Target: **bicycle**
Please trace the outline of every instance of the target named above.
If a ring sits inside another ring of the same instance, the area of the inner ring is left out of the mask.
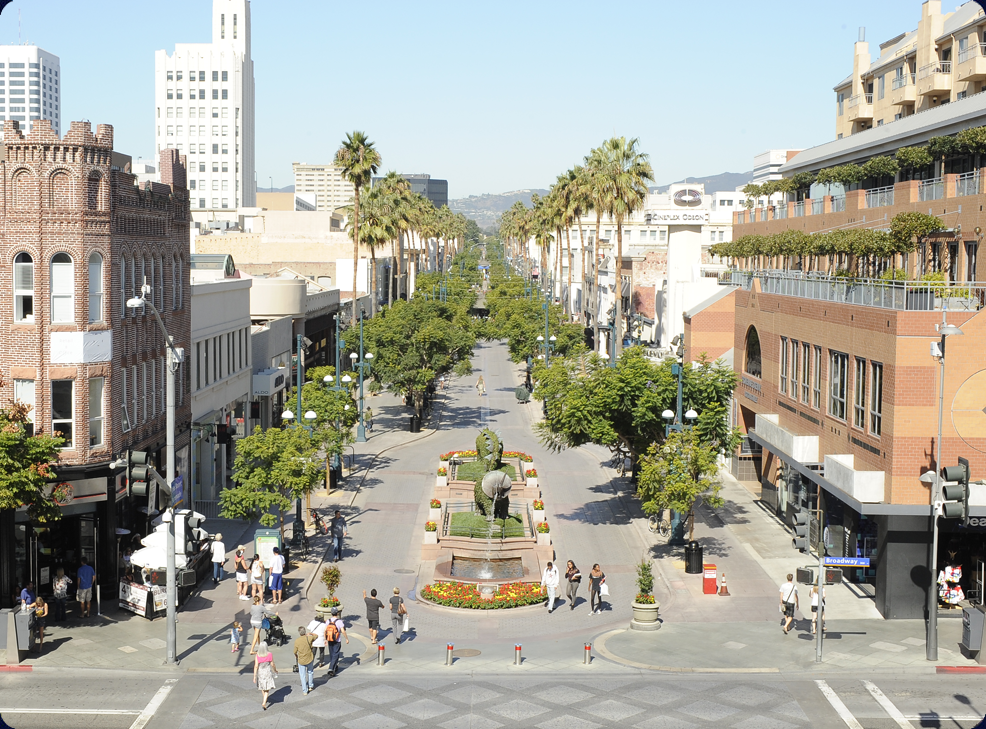
[[[666,540],[670,538],[671,534],[671,525],[669,520],[663,517],[663,511],[662,514],[651,515],[648,520],[648,528],[650,532],[658,534],[661,538]]]
[[[626,455],[621,451],[614,454],[610,462],[610,466],[617,470],[620,477],[625,477],[627,472],[626,465]]]
[[[316,533],[319,533],[324,535],[328,533],[328,528],[323,519],[315,508],[309,508],[309,513],[315,528]]]

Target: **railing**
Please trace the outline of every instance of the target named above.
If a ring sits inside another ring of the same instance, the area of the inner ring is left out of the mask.
[[[824,199],[818,199],[816,200],[812,200],[811,211],[811,215],[822,215],[824,212]]]
[[[720,278],[720,285],[735,285],[749,291],[753,277],[760,278],[762,293],[904,311],[936,311],[945,308],[955,311],[976,311],[986,306],[986,284],[967,283],[951,284],[936,282],[908,281],[888,281],[883,279],[834,277],[823,273],[772,270],[759,272],[741,271],[726,271]]]
[[[737,224],[745,224],[746,222],[746,211],[742,211],[737,213]]]
[[[850,109],[862,103],[869,104],[873,103],[873,93],[868,93],[866,94],[861,94],[850,97],[847,104]]]
[[[951,61],[943,61],[941,62],[928,64],[920,68],[918,72],[918,79],[923,79],[934,74],[951,74]]]
[[[443,514],[440,528],[442,537],[465,537],[479,540],[490,538],[489,524],[485,520],[481,523],[452,525],[454,513],[480,513],[475,501],[447,502],[443,507]],[[533,538],[535,534],[535,523],[530,502],[523,505],[524,510],[520,514],[520,524],[508,517],[505,531],[501,534],[502,520],[495,520],[492,539],[499,541],[504,538]],[[511,509],[516,517],[516,501]]]
[[[786,203],[782,203],[776,206],[775,207],[774,219],[788,219],[788,207]]]
[[[958,175],[956,181],[955,196],[959,197],[979,194],[980,185],[979,184],[979,171],[974,171],[964,174]]]
[[[804,217],[805,213],[805,201],[801,201],[794,204],[793,209],[793,217]]]
[[[922,202],[938,200],[943,198],[944,194],[944,186],[942,178],[935,178],[927,180],[921,181],[919,185],[919,200]]]
[[[832,196],[832,212],[844,212],[846,207],[846,202],[845,195]]]
[[[194,502],[194,511],[201,513],[207,519],[216,519],[220,518],[220,502],[217,500],[204,500],[196,499]]]
[[[986,56],[986,43],[980,44],[973,44],[959,51],[957,59],[960,64],[975,57],[980,56]]]
[[[765,208],[760,208],[759,211],[759,221],[764,223],[767,219],[767,209]]]
[[[874,208],[894,205],[894,186],[887,186],[885,187],[875,188],[866,191],[865,202],[867,208]]]
[[[892,89],[897,90],[906,86],[915,84],[915,73],[908,74],[906,73],[901,76],[893,78]]]

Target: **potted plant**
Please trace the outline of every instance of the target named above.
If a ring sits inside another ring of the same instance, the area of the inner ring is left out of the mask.
[[[436,482],[436,486],[440,488],[447,486],[448,482],[448,469],[445,465],[438,468]]]
[[[437,544],[437,531],[438,525],[436,521],[426,521],[425,527],[424,544]]]
[[[441,518],[441,513],[442,505],[440,500],[436,498],[432,498],[430,502],[429,515],[428,517],[429,521],[433,521],[438,522]]]
[[[316,606],[316,612],[324,617],[329,616],[332,608],[338,608],[341,614],[342,606],[341,601],[334,596],[334,592],[341,585],[341,572],[337,566],[332,565],[323,567],[320,577],[322,583],[328,592],[328,596],[321,599]]]
[[[536,524],[537,544],[539,546],[548,546],[551,544],[550,537],[550,528],[548,522],[545,520],[539,522]]]
[[[633,616],[630,628],[644,630],[654,630],[660,627],[658,620],[659,605],[653,594],[654,579],[650,560],[643,557],[636,567],[637,576],[636,581],[638,593],[632,605]]]
[[[544,511],[544,504],[543,500],[539,499],[535,499],[532,505],[534,510],[539,511]]]

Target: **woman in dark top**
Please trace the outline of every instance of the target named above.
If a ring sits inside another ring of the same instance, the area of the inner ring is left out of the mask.
[[[249,600],[247,593],[249,576],[243,549],[238,549],[235,554],[234,560],[238,599],[243,600]]]
[[[605,581],[605,575],[600,568],[598,564],[594,564],[590,573],[590,615],[601,612],[601,603],[600,592],[601,586]]]
[[[567,594],[570,604],[570,610],[574,610],[576,602],[577,593],[581,580],[581,573],[575,565],[570,559],[567,563],[567,568],[565,573],[565,577],[567,581]]]
[[[38,597],[33,605],[35,616],[35,626],[38,636],[38,645],[37,649],[39,653],[43,651],[43,644],[46,625],[46,620],[49,610],[48,606],[42,597]]]

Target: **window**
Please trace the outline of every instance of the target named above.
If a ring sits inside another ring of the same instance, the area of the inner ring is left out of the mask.
[[[224,191],[228,191],[228,180],[224,179],[223,179],[221,184],[222,186],[222,190]]]
[[[227,82],[228,80],[228,72],[226,71],[222,71],[221,74],[221,78],[222,82]]]
[[[806,405],[809,401],[810,375],[810,365],[811,345],[807,343],[803,343],[802,369],[801,384],[801,399]]]
[[[121,294],[120,298],[121,304],[121,318],[125,318],[127,313],[126,301],[130,297],[127,279],[127,274],[129,265],[126,254],[124,254],[121,259],[121,271],[120,276]]]
[[[16,322],[34,323],[34,310],[33,306],[34,290],[34,267],[33,260],[29,254],[21,252],[14,258],[14,318]]]
[[[142,407],[141,414],[141,422],[146,422],[149,416],[148,385],[148,367],[146,361],[141,364],[141,403]]]
[[[153,418],[157,416],[157,364],[156,360],[150,360],[150,417]]]
[[[878,92],[877,96],[878,100],[884,99],[885,93],[885,75],[881,75],[878,79]]]
[[[790,394],[793,399],[798,400],[799,386],[798,382],[800,367],[800,343],[792,339],[791,346],[791,387]]]
[[[710,242],[715,242],[716,240],[716,233],[714,230],[710,231]]]
[[[180,256],[177,258],[178,280],[178,307],[179,309],[183,308],[183,262]]]
[[[102,271],[103,263],[103,258],[99,253],[94,252],[90,255],[89,262],[89,291],[88,310],[89,322],[102,321],[103,287]]]
[[[883,364],[874,362],[871,365],[870,409],[870,433],[876,436],[880,436],[882,431],[882,398],[883,376]]]
[[[125,294],[126,298],[136,297],[138,294],[138,290],[139,286],[137,282],[136,273],[136,254],[129,260],[128,273],[129,271],[129,282],[130,290]],[[133,308],[129,310],[131,318],[135,318],[137,315],[137,308]],[[136,381],[134,385],[136,388]]]
[[[829,394],[830,398],[829,407],[829,414],[841,420],[846,420],[846,400],[848,355],[830,350]]]
[[[787,393],[787,385],[789,364],[788,351],[788,339],[781,336],[780,343],[780,363],[779,388],[781,393]]]
[[[139,414],[138,405],[139,401],[138,390],[138,367],[135,365],[131,365],[131,403],[134,427],[136,427],[139,422]]]
[[[838,109],[838,116],[842,116],[844,112],[844,107],[845,93],[839,93],[837,97]]]
[[[223,100],[228,100],[228,90],[226,89],[222,89],[221,94],[222,101]]]
[[[222,118],[228,118],[228,107],[222,107],[222,109],[221,114]]]
[[[26,417],[28,422],[34,423],[33,414],[36,406],[35,381],[23,379],[14,379],[14,401],[29,407]]]
[[[821,375],[822,351],[821,347],[816,345],[814,348],[813,364],[814,372],[812,383],[813,383],[812,404],[815,409],[820,409],[821,385]]]
[[[212,154],[218,154],[219,152],[219,145],[217,144],[212,144]]]
[[[219,180],[217,179],[213,179],[212,182],[212,188],[215,192],[219,190]]]
[[[761,350],[758,333],[754,327],[749,328],[746,341],[746,352],[744,366],[744,371],[749,374],[760,379],[762,370],[761,363]]]
[[[224,136],[228,136],[228,126],[224,124],[221,128],[221,135]]]
[[[227,154],[228,152],[228,145],[226,144],[222,144],[222,154]]]
[[[121,368],[122,400],[122,421],[121,425],[123,432],[127,432],[132,429],[130,413],[130,402],[128,396],[128,371],[126,367]]]
[[[202,388],[202,365],[203,361],[202,342],[195,342],[195,377],[194,390],[197,391]]]
[[[211,340],[207,340],[202,341],[203,357],[202,361],[203,369],[202,377],[200,379],[200,387],[207,386],[211,383],[210,376],[210,354]]]
[[[218,100],[219,98],[219,90],[217,89],[213,89],[212,92],[212,99],[214,100]]]
[[[213,125],[212,128],[212,136],[214,137],[218,137],[219,135],[219,126],[217,125]]]
[[[57,253],[51,260],[51,322],[74,322],[73,294],[74,290],[73,273],[73,265],[71,257],[65,253]]]
[[[220,339],[218,336],[212,338],[213,367],[212,372],[212,382],[215,382],[219,380],[221,376],[221,367],[220,360],[221,356]]]
[[[92,378],[88,380],[89,402],[89,444],[90,448],[101,447],[104,442],[104,410],[103,406],[104,378]]]
[[[861,429],[865,429],[866,395],[866,375],[867,373],[866,360],[856,357],[855,362],[854,399],[854,426]]]
[[[201,82],[205,82],[206,78],[205,73],[204,71],[199,71],[199,75],[198,80]]]
[[[74,421],[74,412],[73,408],[74,396],[74,380],[52,380],[51,385],[52,433],[59,433],[64,440],[62,448],[69,449],[74,447],[73,431]]]
[[[219,80],[218,71],[213,71],[212,74],[212,80],[213,82],[217,82]]]
[[[667,240],[667,230],[660,230],[659,233],[659,242],[666,242]]]

